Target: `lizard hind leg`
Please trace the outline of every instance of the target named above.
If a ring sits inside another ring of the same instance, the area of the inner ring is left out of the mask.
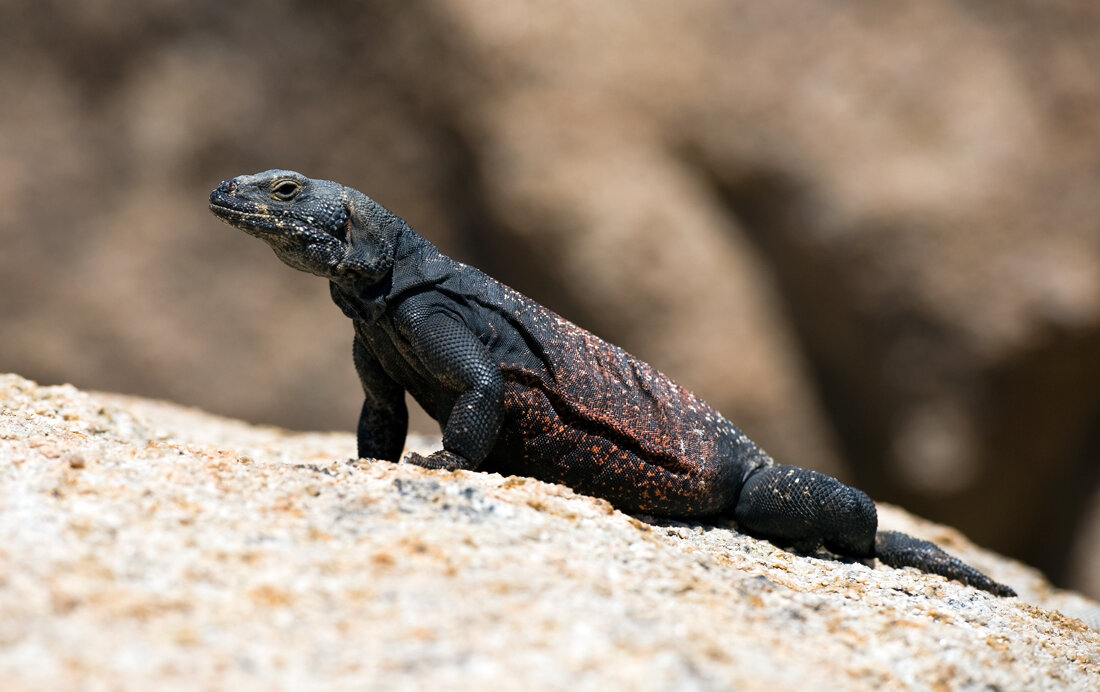
[[[873,501],[863,492],[820,472],[793,466],[776,465],[761,468],[750,475],[742,487],[734,511],[734,516],[740,526],[750,533],[808,552],[822,546],[837,554],[860,558],[874,557],[877,514]]]
[[[743,486],[734,509],[734,516],[743,530],[808,553],[822,545],[833,553],[859,558],[877,557],[880,562],[893,567],[915,567],[925,572],[943,576],[1003,597],[1016,595],[1011,588],[999,583],[947,553],[933,543],[893,531],[877,532],[877,513],[874,504],[865,493],[819,472],[792,466],[766,466],[752,473]]]

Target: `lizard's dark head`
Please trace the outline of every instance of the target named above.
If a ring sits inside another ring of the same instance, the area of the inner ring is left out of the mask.
[[[224,181],[210,193],[210,209],[220,219],[266,242],[283,262],[292,267],[336,281],[346,280],[375,282],[387,273],[392,266],[396,236],[404,227],[404,223],[361,193],[331,181],[311,179],[293,171],[270,170],[258,174],[241,176]]]

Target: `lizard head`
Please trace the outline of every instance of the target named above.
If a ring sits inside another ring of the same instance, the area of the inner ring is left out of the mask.
[[[405,227],[403,222],[363,194],[332,181],[311,179],[293,171],[273,169],[224,181],[210,193],[210,209],[220,219],[266,242],[283,262],[292,267],[335,281],[378,281],[392,267],[396,235]]]

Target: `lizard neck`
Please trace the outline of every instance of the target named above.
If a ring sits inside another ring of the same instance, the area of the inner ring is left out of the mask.
[[[349,318],[369,323],[375,322],[398,296],[420,287],[437,283],[449,274],[450,262],[434,245],[405,225],[392,235],[392,260],[387,271],[378,279],[368,279],[361,277],[330,281],[330,290],[333,300]]]
[[[387,297],[389,293],[391,273],[387,275],[380,280],[370,284],[330,281],[330,294],[334,302],[347,317],[357,322],[374,323],[385,311],[387,307]]]

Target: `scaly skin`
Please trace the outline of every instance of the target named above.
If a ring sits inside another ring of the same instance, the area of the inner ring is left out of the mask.
[[[875,557],[892,566],[915,566],[1003,596],[1015,593],[926,542],[894,532],[878,532],[875,504],[863,493],[819,472],[777,464],[720,413],[657,370],[469,266],[446,257],[399,218],[362,193],[330,181],[313,180],[292,171],[274,170],[225,181],[211,193],[210,209],[223,220],[267,242],[287,265],[329,279],[333,299],[354,324],[353,358],[365,395],[357,432],[359,456],[399,461],[407,430],[406,390],[440,424],[444,449],[427,457],[410,453],[407,461],[431,468],[479,470],[534,477],[606,499],[624,511],[678,518],[732,516],[748,532],[806,551],[822,546],[837,554],[859,558]]]

